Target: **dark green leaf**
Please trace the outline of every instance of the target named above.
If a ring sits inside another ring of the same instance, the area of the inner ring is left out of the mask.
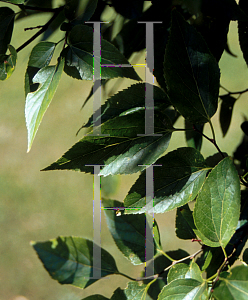
[[[63,50],[61,55],[65,57],[66,61],[64,71],[69,75],[75,78],[80,79],[89,80],[93,80],[93,30],[91,27],[83,25],[76,25],[72,30],[69,35],[69,46]],[[120,64],[129,64],[128,60],[110,43],[103,39],[101,41],[101,64],[109,64],[113,65]],[[141,80],[140,78],[132,67],[101,67],[101,79],[104,79],[120,77],[124,77],[136,80]],[[94,80],[100,79],[96,75]]]
[[[196,236],[193,230],[195,227],[193,219],[192,212],[189,208],[188,204],[185,205],[179,208],[177,208],[176,223],[176,234],[178,238],[183,239],[192,239],[196,238]]]
[[[120,14],[126,18],[129,19],[137,18],[141,16],[143,9],[144,0],[127,0],[123,2],[118,0],[112,0],[112,6],[115,8],[116,12]]]
[[[123,290],[122,290],[119,288],[115,291],[111,298],[111,300],[147,300],[151,298],[147,298],[147,285],[143,284],[141,284],[138,282],[128,282],[128,286]]]
[[[246,249],[245,250],[243,254],[243,260],[247,265],[248,263],[248,248]]]
[[[78,237],[61,237],[44,242],[32,242],[32,245],[37,253],[45,268],[49,273],[52,278],[63,284],[70,284],[82,288],[86,287],[98,280],[99,279],[93,279],[93,247],[100,247],[92,242],[93,241]],[[101,277],[119,273],[113,257],[105,250],[101,248],[101,270]]]
[[[200,282],[203,282],[202,274],[198,265],[193,261],[192,261],[190,265],[188,265],[183,263],[175,264],[170,270],[168,274],[167,280],[168,284],[174,280],[181,279],[185,279],[189,278],[190,279],[194,279]]]
[[[11,9],[7,7],[0,7],[0,54],[5,54],[7,50],[8,47],[8,43],[9,45],[11,40],[14,24],[15,12]]]
[[[241,125],[241,128],[244,133],[248,136],[248,121],[244,121]]]
[[[100,175],[107,176],[107,175],[130,174],[144,170],[145,166],[138,165],[149,165],[155,162],[165,151],[168,147],[173,128],[164,126],[163,120],[167,121],[166,116],[158,112],[155,116],[154,132],[158,134],[162,134],[162,136],[136,136],[139,134],[143,134],[145,130],[144,112],[140,111],[132,114],[115,118],[104,123],[101,127],[102,134],[110,134],[110,136],[91,136],[91,132],[77,143],[56,162],[43,170],[67,169],[78,170],[89,173],[93,173],[93,168],[85,165],[104,165],[100,171]]]
[[[34,92],[27,95],[26,100],[25,110],[26,124],[28,132],[28,152],[30,149],[39,126],[46,111],[52,100],[59,83],[63,70],[64,63],[64,59],[61,59],[56,66],[47,66],[39,70],[33,79],[33,83],[40,83],[39,89]]]
[[[109,98],[101,107],[97,112],[101,111],[101,122],[103,123],[108,120],[117,117],[115,116],[125,115],[129,113],[132,113],[138,110],[145,109],[145,89],[146,83],[138,83],[132,85],[126,89],[123,90]],[[154,101],[155,109],[162,105],[163,105],[164,109],[170,105],[168,98],[164,92],[157,86],[153,86],[154,90]],[[91,116],[87,123],[82,127],[88,127],[93,125],[93,116]]]
[[[146,217],[149,217],[149,215],[145,216],[144,214],[136,216],[134,215],[123,215],[117,216],[116,213],[115,207],[123,207],[124,209],[124,204],[118,201],[110,200],[103,200],[102,203],[105,208],[104,212],[107,220],[107,224],[111,234],[116,244],[119,249],[124,255],[127,258],[135,265],[141,264],[146,261],[145,253],[146,245]],[[160,250],[161,248],[160,238],[157,224],[155,221],[154,226],[154,256],[157,251],[157,246]],[[107,207],[110,209],[106,209]]]
[[[193,214],[196,227],[197,227],[199,236],[204,244],[213,247],[219,247],[217,246],[225,247],[234,233],[239,220],[240,208],[240,188],[239,177],[232,161],[228,156],[220,162],[210,173],[205,182],[197,198]]]
[[[238,266],[232,269],[231,269],[229,274],[225,272],[220,274],[218,285],[216,286],[214,290],[213,295],[216,300],[223,300],[221,299],[230,300],[247,300],[248,296],[248,267],[246,266]]]
[[[23,4],[28,0],[2,0],[2,2],[6,2],[14,4]]]
[[[10,45],[8,45],[8,48],[10,53],[9,55],[1,54],[0,55],[0,80],[5,80],[9,78],[11,76],[15,69],[17,58],[17,53],[14,47]]]
[[[238,22],[238,30],[240,47],[243,53],[243,56],[246,62],[247,65],[248,63],[248,21],[241,20],[239,21]],[[247,16],[248,14],[248,4],[246,0],[239,0],[239,6],[243,11]]]
[[[34,83],[33,79],[37,73],[40,69],[45,67],[48,66],[52,58],[55,48],[56,44],[51,42],[40,42],[33,48],[29,58],[28,66],[25,75],[25,95],[27,96],[28,93],[33,92],[37,90],[39,85]]]
[[[204,125],[194,125],[197,130],[193,130],[193,124],[190,123],[185,120],[185,129],[192,129],[190,130],[186,130],[185,133],[186,140],[188,147],[192,147],[198,150],[199,151],[201,150],[202,142],[202,135],[199,133],[204,131],[203,130]]]
[[[92,16],[97,8],[98,0],[89,0],[83,10],[83,12],[82,12],[79,10],[78,14],[81,14],[75,18],[71,23],[74,26],[80,24],[84,24],[84,22],[89,21]]]
[[[194,200],[202,185],[209,169],[205,165],[204,159],[198,151],[192,148],[180,148],[169,153],[165,156],[158,160],[156,164],[163,165],[161,166],[154,167],[154,199],[146,205],[146,174],[144,171],[134,185],[133,185],[124,201],[125,207],[132,208],[136,208],[136,210],[126,210],[126,213],[141,213],[154,211],[154,213],[162,213],[174,209],[183,205],[190,201]]]
[[[208,299],[208,295],[207,290],[208,292],[208,287],[206,282],[200,282],[194,279],[178,279],[171,282],[171,283],[164,287],[159,295],[158,300],[172,300],[170,299],[177,300],[189,299],[192,300],[206,300]]]
[[[92,295],[82,299],[83,300],[109,300],[109,298],[107,298],[99,294],[94,294],[96,295]]]
[[[192,26],[185,22],[180,14],[174,10],[172,13],[172,24],[170,37],[166,49],[164,65],[164,74],[167,86],[169,98],[178,111],[183,115],[186,120],[194,124],[209,122],[210,118],[215,114],[218,102],[220,73],[219,68],[217,63],[200,34]]]
[[[236,99],[230,95],[225,95],[227,96],[220,96],[220,97],[222,100],[220,112],[220,121],[221,129],[223,134],[223,138],[225,136],[229,128],[231,122],[233,109],[235,103],[237,99]]]

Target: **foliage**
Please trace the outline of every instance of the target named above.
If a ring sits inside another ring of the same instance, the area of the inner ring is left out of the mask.
[[[19,14],[8,7],[0,7],[0,80],[7,80],[15,69],[18,53],[42,34],[44,40],[57,29],[65,33],[61,41],[48,42],[43,40],[34,46],[29,58],[25,75],[25,94],[26,98],[25,113],[28,136],[28,151],[30,150],[39,126],[46,111],[53,98],[63,72],[78,80],[93,80],[95,85],[101,80],[107,81],[118,76],[136,81],[129,88],[119,91],[98,108],[82,128],[90,128],[89,133],[80,140],[60,158],[43,170],[74,170],[94,174],[94,165],[99,167],[99,176],[140,173],[139,177],[121,203],[108,198],[102,201],[108,226],[115,243],[124,256],[134,265],[146,263],[142,277],[132,278],[120,272],[112,255],[94,242],[81,237],[63,236],[44,242],[32,242],[33,247],[51,277],[60,283],[85,288],[101,278],[113,274],[124,276],[130,280],[126,288],[113,291],[112,299],[248,299],[248,248],[241,254],[247,240],[248,216],[248,175],[247,120],[241,125],[245,137],[232,157],[222,152],[217,143],[211,118],[220,110],[220,127],[225,137],[230,126],[235,102],[246,91],[219,93],[220,81],[219,59],[225,50],[229,52],[227,44],[228,27],[231,20],[238,21],[240,45],[246,62],[248,55],[247,37],[248,7],[245,0],[240,0],[239,5],[233,0],[195,1],[153,0],[147,10],[143,9],[144,1],[94,1],[65,0],[65,4],[53,9],[53,1],[44,1],[42,6],[38,0],[4,1],[19,8]],[[181,250],[166,253],[162,248],[158,224],[150,218],[155,213],[163,213],[176,209],[176,234],[179,239],[197,241],[200,249],[195,253],[189,254]],[[157,21],[162,23],[154,26],[154,65],[147,59],[148,67],[156,77],[159,86],[143,83],[128,60],[132,53],[145,49],[146,31],[138,21]],[[16,50],[10,43],[14,26],[18,19],[43,12],[48,12],[53,14],[44,26],[38,26],[39,31]],[[126,21],[119,24],[118,18],[102,26],[101,43],[101,59],[94,52],[94,29],[91,20],[100,22],[103,11],[110,6]],[[178,131],[184,131],[188,147],[181,147],[166,154],[172,133],[176,135]],[[213,144],[217,152],[214,157],[204,158],[200,152],[203,138]],[[154,111],[154,134],[147,134],[147,112]],[[146,89],[153,88],[154,108],[146,104]],[[56,65],[50,65],[55,49],[62,46]],[[175,128],[174,123],[180,115],[185,121],[185,128]],[[97,59],[103,64],[111,64],[113,67],[101,66],[99,75],[95,70]],[[204,134],[204,124],[209,124],[212,132],[211,138]],[[97,293],[84,299],[108,299]],[[152,249],[152,259],[147,265],[148,249]],[[112,34],[117,22],[120,30],[116,35]],[[231,267],[239,259],[243,265]],[[152,183],[152,193],[147,192]],[[92,90],[86,101],[94,94]],[[150,233],[153,241],[147,239]],[[193,211],[189,204],[194,203]],[[146,273],[152,269],[153,274]]]

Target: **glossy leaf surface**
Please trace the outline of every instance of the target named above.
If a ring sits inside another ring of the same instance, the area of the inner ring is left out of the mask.
[[[126,211],[126,213],[143,213],[146,211],[151,212],[152,210],[156,213],[162,213],[181,206],[194,199],[202,186],[208,170],[205,165],[204,159],[198,151],[192,148],[180,148],[169,153],[157,161],[156,164],[161,166],[154,167],[154,200],[149,202],[146,206],[146,174],[144,171],[132,187],[124,201],[125,207],[137,209],[135,211],[131,210]]]
[[[33,79],[33,83],[39,83],[40,85],[36,91],[32,93],[28,93],[26,100],[25,110],[26,124],[28,132],[28,152],[30,149],[39,126],[46,111],[52,100],[59,83],[63,70],[64,60],[60,60],[56,66],[47,66],[39,70]]]
[[[107,175],[128,174],[136,173],[145,169],[145,164],[152,164],[164,153],[168,146],[173,128],[166,128],[163,122],[167,117],[159,112],[155,117],[154,133],[162,134],[162,136],[136,136],[145,132],[144,112],[142,111],[106,121],[101,127],[102,134],[108,134],[111,136],[91,136],[91,132],[77,143],[56,162],[43,170],[67,169],[76,170],[89,173],[93,173],[93,167],[85,165],[102,165],[100,175],[107,176]]]
[[[181,279],[185,279],[189,278],[190,279],[194,279],[200,282],[203,282],[203,280],[201,272],[198,265],[193,261],[192,262],[190,265],[188,265],[184,263],[175,264],[170,270],[168,274],[167,280],[168,284],[174,280]]]
[[[113,238],[117,246],[127,259],[128,259],[135,265],[141,264],[145,262],[146,238],[146,226],[148,226],[146,222],[146,217],[150,217],[143,214],[138,216],[132,215],[126,215],[122,214],[118,216],[116,214],[116,210],[113,208],[124,207],[122,202],[111,200],[103,200],[102,202],[105,208],[104,212],[106,217],[108,227]],[[154,256],[157,251],[158,246],[161,250],[161,245],[159,233],[157,224],[155,221],[153,231],[154,229]]]
[[[116,290],[111,298],[111,300],[147,300],[151,299],[147,296],[147,287],[145,284],[141,284],[138,282],[129,282],[127,288],[126,287],[123,291],[119,288]]]
[[[158,300],[181,300],[185,299],[198,300],[207,300],[207,287],[207,283],[203,282],[203,283],[198,281],[194,279],[178,279],[173,281],[169,284],[164,287],[159,295]]]
[[[68,75],[78,79],[89,80],[93,80],[93,30],[91,27],[84,25],[76,25],[71,31],[69,37],[69,45],[63,51],[61,55],[65,58],[65,66],[64,70]],[[101,64],[108,64],[113,65],[120,64],[129,64],[128,60],[110,43],[102,38],[101,41],[101,56],[100,60]],[[101,79],[115,78],[118,77],[124,77],[136,80],[140,80],[139,76],[138,76],[133,67],[101,67]],[[94,78],[96,80],[100,78],[95,75]]]
[[[93,242],[89,240],[79,237],[62,237],[44,242],[32,242],[32,245],[37,253],[45,268],[53,279],[57,280],[60,284],[70,284],[82,288],[86,287],[98,280],[99,279],[93,279]],[[101,270],[101,277],[113,274],[119,274],[113,257],[105,250],[101,247],[101,260],[99,263],[99,267]],[[94,245],[95,248],[100,246]]]
[[[145,89],[146,83],[138,83],[132,85],[126,89],[122,90],[111,97],[103,104],[98,112],[101,111],[101,122],[103,123],[108,120],[116,117],[121,115],[125,115],[140,110],[145,109]],[[153,86],[154,100],[155,109],[159,109],[159,106],[163,106],[163,108],[169,107],[170,103],[167,96],[163,91],[163,90],[156,86]],[[82,127],[88,127],[93,125],[93,116],[91,116],[87,123]]]
[[[246,300],[248,297],[248,267],[246,266],[237,266],[230,270],[230,273],[224,272],[220,274],[219,283],[214,290],[214,291],[213,295],[216,300],[220,300],[224,299],[229,300]]]
[[[33,79],[37,73],[40,69],[45,67],[48,66],[52,58],[55,48],[55,43],[49,42],[39,42],[38,44],[34,46],[30,55],[27,69],[25,75],[25,95],[27,96],[28,93],[36,91],[39,85],[38,84],[33,82]]]
[[[212,247],[216,247],[220,246],[225,247],[234,233],[239,220],[240,206],[240,188],[239,177],[231,159],[227,157],[220,162],[210,173],[205,182],[197,198],[193,214],[194,218],[195,224],[200,234],[199,236],[204,244]]]
[[[196,31],[194,27],[185,22],[181,15],[174,10],[172,13],[172,21],[170,37],[166,48],[164,66],[164,74],[167,86],[169,98],[173,105],[184,117],[188,121],[192,123],[207,123],[215,113],[217,109],[219,90],[220,71],[217,63],[200,34]]]

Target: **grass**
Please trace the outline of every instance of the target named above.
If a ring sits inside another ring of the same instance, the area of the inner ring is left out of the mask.
[[[10,79],[5,82],[1,82],[0,97],[0,155],[1,159],[0,178],[1,199],[0,204],[0,234],[1,238],[0,251],[0,299],[12,300],[43,299],[49,300],[56,299],[76,300],[81,299],[95,292],[110,296],[115,287],[120,284],[124,289],[127,280],[118,276],[114,276],[110,279],[104,279],[84,290],[77,289],[69,286],[63,286],[51,279],[29,244],[31,240],[42,241],[62,235],[69,235],[82,236],[92,239],[93,233],[92,208],[93,183],[92,176],[85,174],[69,171],[40,172],[40,170],[56,160],[82,136],[82,131],[77,138],[74,134],[86,120],[92,108],[92,102],[88,103],[83,111],[79,111],[88,93],[92,83],[73,80],[64,74],[58,89],[39,129],[30,153],[26,154],[27,144],[24,110],[25,101],[23,88],[24,74],[29,54],[35,42],[20,53],[16,70]],[[246,88],[247,69],[236,41],[235,26],[233,22],[230,35],[232,49],[239,57],[234,59],[224,53],[221,63],[223,85],[233,90]],[[242,114],[248,114],[246,94],[235,105],[232,127],[226,138],[222,139],[218,123],[218,114],[214,117],[213,121],[216,128],[217,139],[221,149],[231,154],[242,136],[239,126],[242,121]],[[177,240],[174,233],[174,212],[155,217],[160,225],[160,230],[165,251],[186,247],[192,254],[198,246],[189,242]],[[115,246],[107,229],[104,218],[102,218],[102,246],[116,257],[117,264],[120,270],[130,275],[139,276],[140,268],[136,269],[122,257]],[[105,195],[122,200],[135,179],[137,175],[129,176],[115,177],[114,185],[119,185],[113,195],[109,186],[114,182],[103,181]],[[16,27],[13,38],[13,45],[17,47],[28,38],[31,33],[24,33],[23,28],[44,23],[45,15],[38,18],[30,18],[30,22],[20,21]],[[169,151],[185,145],[183,133],[175,133],[172,139]],[[203,154],[207,156],[216,152],[212,145],[204,140],[203,147]],[[132,81],[121,82],[119,88],[130,85]],[[144,78],[144,71],[139,68],[137,72]],[[56,41],[60,39],[59,34],[50,38]],[[242,73],[242,81],[233,71]],[[175,126],[182,127],[182,119]],[[206,134],[211,134],[206,127]]]

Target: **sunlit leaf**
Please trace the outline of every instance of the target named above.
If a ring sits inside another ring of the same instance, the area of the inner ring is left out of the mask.
[[[146,222],[146,216],[148,219],[149,215],[145,216],[144,214],[136,216],[134,215],[126,215],[122,214],[117,217],[115,207],[123,207],[124,209],[124,204],[118,201],[110,200],[103,200],[102,202],[105,208],[104,212],[106,217],[108,227],[113,238],[117,246],[127,259],[129,259],[134,265],[143,264],[146,260]],[[158,246],[161,250],[161,245],[159,233],[157,224],[155,221],[154,226],[154,243],[153,247],[155,256]]]
[[[248,296],[248,267],[246,266],[237,266],[230,270],[230,273],[224,272],[220,274],[219,280],[217,285],[214,289],[213,295],[216,300],[223,300],[221,299],[230,300],[247,300]]]
[[[39,83],[40,85],[38,89],[34,92],[28,93],[26,100],[25,110],[26,124],[28,132],[28,152],[30,149],[39,126],[46,111],[52,100],[60,80],[63,71],[64,61],[63,59],[58,62],[57,66],[47,66],[39,70],[37,74],[34,76],[33,81],[35,83]]]
[[[119,288],[116,290],[111,298],[111,300],[148,300],[151,298],[147,296],[147,285],[143,284],[141,284],[138,282],[128,282],[128,286],[123,290],[122,290]]]
[[[174,280],[179,279],[185,279],[189,278],[190,279],[194,279],[200,282],[203,282],[202,274],[198,265],[193,261],[192,261],[190,265],[188,265],[184,263],[175,264],[170,270],[168,274],[167,280],[168,284]]]
[[[188,121],[192,123],[203,123],[208,122],[215,113],[217,109],[219,90],[220,71],[216,60],[210,52],[204,40],[194,27],[185,22],[181,15],[174,10],[172,13],[172,21],[170,37],[166,48],[164,66],[164,74],[170,100],[175,107],[184,117]]]
[[[227,157],[220,162],[210,173],[205,182],[197,198],[193,214],[195,223],[200,235],[199,236],[203,243],[214,248],[220,246],[225,247],[234,233],[238,223],[240,211],[240,188],[239,177],[231,159]]]
[[[154,132],[162,136],[143,135],[139,136],[137,134],[144,134],[145,128],[145,124],[144,111],[138,111],[138,112],[110,120],[104,123],[101,127],[102,134],[109,134],[109,136],[93,136],[93,130],[77,143],[58,160],[50,166],[43,170],[60,170],[65,169],[78,170],[89,173],[93,173],[93,167],[85,165],[102,165],[101,170],[99,174],[104,176],[111,175],[136,173],[145,169],[145,165],[154,163],[165,151],[168,147],[171,135],[174,129],[170,126],[164,126],[169,119],[159,111],[155,116]]]
[[[185,204],[194,199],[202,186],[208,170],[205,165],[204,159],[198,151],[189,147],[187,148],[180,148],[167,154],[155,163],[162,166],[154,167],[154,199],[147,204],[146,203],[146,174],[144,171],[130,190],[124,201],[125,207],[132,208],[136,208],[136,210],[126,210],[126,213],[142,213],[147,212],[161,213],[172,210]]]
[[[208,298],[208,287],[206,282],[200,282],[194,279],[178,279],[173,281],[164,287],[159,295],[158,300],[182,300],[186,299],[195,300],[207,300]]]
[[[39,84],[33,82],[33,79],[37,73],[40,69],[46,67],[44,66],[48,66],[52,58],[55,48],[56,44],[51,42],[40,42],[34,46],[31,53],[29,58],[28,65],[25,75],[25,95],[27,96],[28,93],[36,91],[38,88]]]
[[[89,80],[93,80],[93,30],[91,27],[84,25],[76,25],[71,31],[69,35],[69,45],[63,50],[61,55],[65,58],[65,66],[64,71],[69,75],[75,78],[80,79]],[[128,60],[110,43],[102,38],[101,41],[101,64],[117,65],[129,64]],[[140,78],[132,67],[101,67],[101,79],[104,79],[120,77],[124,77],[136,80],[140,80]],[[95,73],[94,80],[100,79]]]
[[[45,268],[53,279],[57,280],[60,284],[70,284],[81,288],[85,288],[101,278],[93,278],[94,271],[93,266],[93,247],[100,247],[91,241],[80,237],[64,237],[63,236],[44,242],[32,242],[32,245],[37,253]],[[101,277],[119,273],[114,259],[107,251],[101,248],[101,259],[98,266],[101,270]]]

